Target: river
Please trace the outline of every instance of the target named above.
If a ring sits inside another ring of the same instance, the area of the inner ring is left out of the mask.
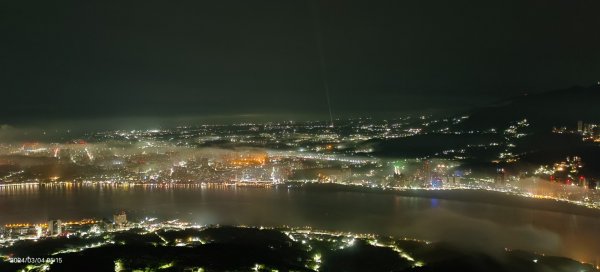
[[[450,242],[466,248],[489,250],[512,248],[568,257],[581,261],[597,264],[600,256],[600,212],[594,210],[572,213],[565,209],[565,203],[537,205],[535,200],[520,201],[518,197],[505,197],[497,193],[490,194],[497,199],[492,202],[482,200],[491,198],[479,191],[463,192],[440,192],[436,195],[418,194],[406,195],[394,193],[312,187],[289,188],[284,186],[266,188],[181,186],[169,187],[141,186],[60,185],[47,186],[31,185],[12,187],[0,187],[0,224],[17,223],[38,223],[50,219],[77,220],[85,218],[112,218],[112,214],[121,210],[127,211],[129,219],[134,220],[146,217],[156,217],[160,219],[179,219],[202,224],[221,224],[265,226],[309,226],[320,229],[380,234]]]

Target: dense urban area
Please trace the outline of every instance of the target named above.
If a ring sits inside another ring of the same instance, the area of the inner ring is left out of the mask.
[[[469,120],[469,116],[437,119],[427,115],[390,120],[354,119],[336,121],[335,126],[326,122],[313,122],[247,123],[228,125],[206,125],[168,129],[104,131],[77,136],[66,133],[45,142],[20,142],[0,145],[0,190],[10,190],[16,186],[95,185],[130,186],[175,186],[183,184],[235,186],[272,186],[303,183],[332,183],[390,190],[435,190],[458,189],[491,190],[529,197],[554,199],[600,209],[600,195],[597,189],[600,179],[595,167],[586,167],[598,163],[572,151],[551,155],[530,149],[533,130],[527,119],[512,121],[508,126],[481,130],[465,129],[462,123]],[[581,122],[572,126],[551,129],[544,137],[568,137],[568,141],[558,138],[564,146],[569,141],[598,148],[600,139],[599,126]]]

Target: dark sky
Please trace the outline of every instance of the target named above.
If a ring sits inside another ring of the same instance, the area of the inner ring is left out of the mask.
[[[327,119],[327,109],[317,46],[318,32],[314,22],[317,10],[334,114],[368,115],[379,112],[399,112],[467,107],[522,93],[556,89],[577,85],[591,85],[600,79],[600,0],[429,0],[351,1],[347,0],[297,1],[109,1],[25,1],[3,1],[0,5],[0,86],[1,92],[0,123],[17,123],[28,120],[141,116],[234,116],[240,114],[312,114]]]

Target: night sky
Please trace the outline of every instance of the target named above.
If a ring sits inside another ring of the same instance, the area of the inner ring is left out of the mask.
[[[125,117],[238,116],[314,115],[322,119],[328,118],[322,75],[327,75],[334,115],[338,116],[464,108],[524,93],[595,84],[600,78],[600,0],[427,0],[353,1],[343,0],[303,1],[219,1],[3,1],[0,5],[0,86],[1,92],[0,123],[16,124],[30,120]],[[325,62],[325,74],[320,63],[320,54]],[[322,43],[322,55],[318,49],[319,36]]]

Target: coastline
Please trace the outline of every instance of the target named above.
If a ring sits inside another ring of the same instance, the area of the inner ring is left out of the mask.
[[[590,217],[600,217],[600,210],[560,200],[534,198],[490,190],[478,189],[460,189],[426,190],[422,189],[412,190],[399,190],[393,189],[371,188],[353,185],[329,184],[295,184],[294,188],[299,188],[308,191],[317,191],[352,192],[382,194],[389,194],[404,197],[413,197],[431,199],[439,199],[451,201],[467,202],[473,202],[493,205],[535,210],[572,214]]]

